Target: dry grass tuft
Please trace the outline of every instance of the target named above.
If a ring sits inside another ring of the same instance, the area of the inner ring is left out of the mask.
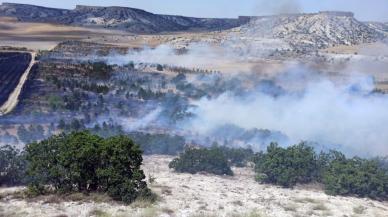
[[[148,208],[152,207],[155,203],[156,202],[152,200],[147,198],[139,198],[135,200],[130,206],[134,208]]]
[[[327,211],[328,209],[325,204],[321,203],[319,203],[315,205],[312,207],[312,210],[317,211]]]
[[[294,201],[297,203],[311,203],[315,204],[320,202],[312,198],[305,197],[303,198],[296,198]]]
[[[288,204],[284,206],[283,205],[283,209],[286,211],[292,212],[296,212],[297,210],[297,205],[295,204]]]
[[[366,209],[365,207],[361,206],[356,206],[358,207],[354,207],[353,210],[354,213],[359,215],[364,214],[364,213]]]
[[[111,216],[107,213],[103,211],[98,209],[93,209],[95,210],[90,211],[88,214],[89,217],[109,217]]]
[[[254,210],[252,211],[247,213],[239,214],[232,214],[231,217],[264,217],[264,213],[263,215],[260,211],[256,210]]]
[[[191,217],[219,217],[217,216],[218,215],[212,214],[201,212],[201,213],[190,216]]]
[[[175,211],[167,207],[165,207],[161,209],[162,212],[168,214],[170,216],[174,216],[172,215],[176,212]]]
[[[158,216],[159,210],[157,208],[153,207],[148,207],[144,209],[143,209],[140,214],[139,214],[135,217],[154,217]]]

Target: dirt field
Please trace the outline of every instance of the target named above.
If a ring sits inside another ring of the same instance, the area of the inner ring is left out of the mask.
[[[151,186],[152,190],[160,196],[160,201],[153,205],[142,202],[137,202],[130,206],[110,202],[67,202],[59,201],[53,197],[48,197],[28,202],[20,199],[7,200],[6,197],[0,200],[0,216],[18,216],[39,217],[66,216],[70,217],[89,216],[149,217],[160,216],[194,217],[199,216],[230,216],[295,217],[326,216],[383,217],[388,216],[388,202],[382,202],[366,199],[328,196],[316,186],[305,187],[299,187],[293,190],[267,185],[261,185],[254,181],[254,174],[251,168],[234,169],[235,177],[224,177],[202,174],[195,175],[174,173],[168,168],[168,164],[172,158],[165,156],[151,156],[145,158],[144,168],[147,176],[155,177],[155,181]],[[0,189],[0,195],[5,195],[20,188]]]
[[[80,27],[66,26],[43,23],[35,23],[19,22],[12,18],[4,17],[0,17],[0,46],[13,46],[24,47],[35,50],[46,50],[54,48],[59,42],[70,40],[80,40],[95,37],[100,37],[102,38],[114,35],[118,35],[122,36],[129,35],[129,33],[118,31],[99,29],[84,28]]]

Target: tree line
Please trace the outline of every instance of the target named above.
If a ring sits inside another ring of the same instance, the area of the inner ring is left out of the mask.
[[[255,179],[261,183],[267,183],[289,188],[299,184],[318,183],[322,184],[326,193],[332,195],[346,195],[388,200],[388,162],[386,158],[365,159],[357,157],[349,158],[339,151],[316,152],[313,147],[303,143],[288,147],[281,147],[275,143],[270,144],[265,152],[254,153],[251,149],[229,147],[214,145],[208,148],[198,147],[185,147],[183,137],[165,137],[158,135],[151,136],[147,134],[131,134],[138,143],[146,143],[151,146],[139,145],[126,136],[101,137],[86,131],[72,133],[56,135],[42,141],[28,144],[22,152],[10,146],[0,147],[0,185],[28,185],[31,192],[35,194],[45,194],[48,190],[47,185],[59,193],[78,192],[103,192],[109,194],[112,198],[129,203],[140,197],[153,197],[144,180],[145,176],[141,169],[143,149],[150,154],[155,153],[149,148],[153,146],[157,147],[156,153],[165,153],[179,156],[170,162],[169,167],[177,172],[194,174],[204,172],[219,175],[233,176],[232,167],[240,167],[252,165],[256,174]],[[170,144],[175,144],[169,149],[164,148]]]

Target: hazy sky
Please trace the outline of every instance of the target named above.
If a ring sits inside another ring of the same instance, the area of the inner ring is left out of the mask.
[[[0,2],[10,2],[41,5],[44,6],[62,8],[73,8],[77,4],[91,5],[118,6],[124,6],[144,9],[155,13],[172,14],[176,14],[188,16],[205,17],[236,17],[239,15],[261,15],[279,12],[294,12],[298,11],[311,12],[315,12],[321,10],[337,10],[352,11],[356,13],[357,18],[364,20],[388,21],[388,0],[112,0],[108,1],[86,0],[64,0],[60,1],[56,0],[10,0],[6,1],[0,0]]]

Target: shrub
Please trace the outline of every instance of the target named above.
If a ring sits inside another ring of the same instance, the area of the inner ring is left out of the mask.
[[[298,183],[307,183],[314,180],[316,168],[316,155],[312,147],[310,147],[302,143],[298,145],[289,147],[285,149],[280,147],[276,144],[272,143],[267,149],[267,153],[263,154],[263,153],[258,154],[255,160],[256,165],[255,169],[258,174],[258,180],[267,183],[271,183],[287,187],[292,187]]]
[[[380,198],[388,198],[388,171],[379,166],[378,161],[372,160],[368,160],[357,158],[353,158],[351,159],[337,159],[332,162],[324,174],[323,181],[326,193],[333,195],[356,195],[361,197]]]
[[[56,192],[64,193],[77,192],[95,192],[97,191],[106,192],[114,199],[123,201],[127,203],[133,202],[137,197],[144,196],[151,196],[151,191],[147,188],[144,174],[140,167],[142,163],[142,153],[137,145],[132,142],[129,138],[123,136],[113,137],[106,139],[93,135],[88,132],[77,132],[66,135],[64,134],[58,136],[54,136],[41,142],[28,145],[26,149],[27,160],[29,161],[28,174],[31,178],[29,189],[39,194],[44,193],[46,184],[52,186]]]
[[[156,67],[157,71],[163,71],[163,66],[159,64],[158,63]]]
[[[174,169],[175,171],[183,173],[189,173],[194,174],[200,172],[206,172],[218,175],[234,175],[229,165],[227,158],[221,150],[217,148],[212,148],[208,149],[204,148],[192,149],[188,149],[177,158],[170,162],[169,167]]]
[[[242,167],[246,166],[248,162],[253,160],[254,153],[252,149],[246,148],[232,148],[224,146],[215,146],[212,148],[216,148],[220,150],[225,156],[230,164],[230,165],[238,167]]]
[[[25,177],[26,163],[24,154],[18,150],[11,146],[7,145],[5,146],[0,147],[0,186],[12,186],[24,184],[26,181]]]
[[[128,135],[137,143],[146,155],[157,154],[172,155],[176,155],[179,153],[184,151],[185,144],[186,142],[184,137],[178,136],[174,136],[166,134],[152,134],[137,132],[135,132]]]
[[[92,77],[94,77],[100,79],[106,80],[110,78],[112,70],[112,66],[109,65],[103,62],[95,62],[90,64],[92,69],[91,73]]]

